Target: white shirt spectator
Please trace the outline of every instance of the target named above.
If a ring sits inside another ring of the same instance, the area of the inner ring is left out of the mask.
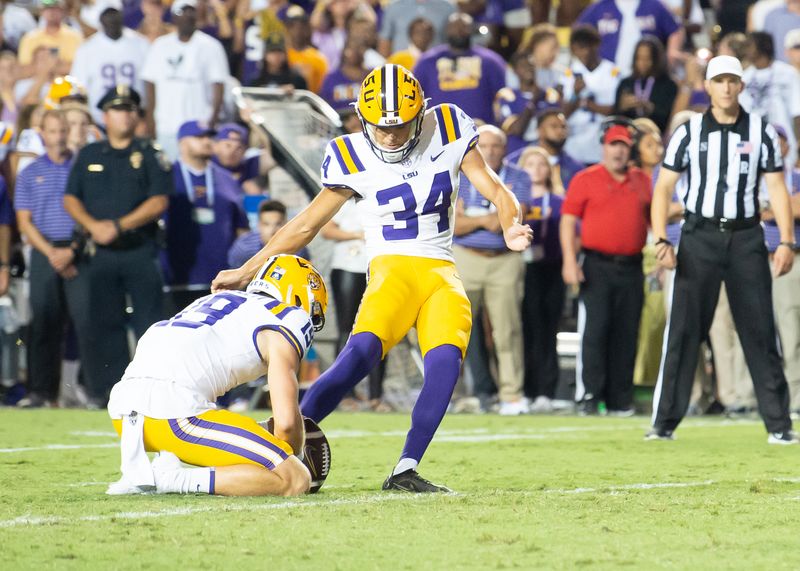
[[[785,0],[758,0],[750,9],[748,17],[748,27],[749,31],[761,31],[764,27],[766,16],[773,10],[783,5]]]
[[[338,269],[353,273],[367,273],[368,265],[364,240],[347,240],[345,241],[334,241],[331,257],[331,269]],[[358,204],[354,199],[349,199],[332,219],[342,231],[355,233],[363,231]]]
[[[15,49],[18,48],[20,39],[23,35],[37,26],[36,21],[29,11],[12,3],[6,3],[2,8],[2,22],[3,36],[6,42]]]
[[[794,117],[800,117],[800,75],[791,65],[775,60],[770,66],[763,69],[758,69],[752,65],[745,69],[742,79],[745,86],[739,98],[740,103],[745,110],[752,114],[760,115],[771,124],[781,126],[786,131],[789,144],[791,157],[796,157],[798,144],[794,131]]]
[[[126,84],[136,90],[140,95],[144,95],[143,82],[141,76],[142,69],[149,47],[148,41],[141,35],[128,29],[124,29],[121,37],[115,41],[101,31],[90,37],[77,50],[70,73],[86,87],[90,110],[95,121],[102,124],[102,112],[97,108],[97,104],[107,91],[119,84]]]
[[[613,62],[603,59],[597,67],[591,71],[576,59],[564,75],[562,81],[564,99],[569,102],[574,96],[578,99],[591,98],[596,104],[605,106],[614,105],[617,87],[621,79],[619,69]],[[600,142],[600,132],[601,124],[605,117],[582,108],[577,108],[568,119],[568,124],[570,133],[565,146],[566,153],[583,163],[588,164],[598,163],[601,159],[602,146]],[[582,76],[586,86],[581,93],[575,95],[574,88],[576,76]]]
[[[180,41],[176,31],[156,39],[148,53],[142,72],[142,80],[154,84],[156,93],[155,110],[155,121],[158,141],[172,157],[176,156],[176,137],[179,126],[187,120],[209,120],[212,113],[212,86],[216,83],[224,83],[230,75],[226,56],[220,41],[200,31],[195,31],[187,42]]]

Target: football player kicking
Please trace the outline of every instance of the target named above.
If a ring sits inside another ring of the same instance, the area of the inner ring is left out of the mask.
[[[424,363],[424,384],[411,416],[411,426],[399,461],[382,489],[415,492],[448,492],[446,487],[430,483],[415,471],[445,413],[455,386],[471,330],[470,304],[456,270],[451,249],[454,208],[461,171],[487,200],[495,204],[508,249],[522,251],[530,245],[533,231],[519,223],[521,216],[518,201],[488,166],[476,145],[478,137],[474,122],[455,105],[445,104],[428,109],[420,84],[412,74],[399,65],[385,65],[372,71],[362,83],[356,107],[363,133],[340,136],[329,143],[321,168],[323,189],[307,208],[283,227],[263,249],[240,268],[221,272],[211,285],[214,291],[242,288],[266,258],[280,252],[293,252],[306,245],[352,196],[359,202],[370,264],[368,284],[349,340],[335,361],[306,394],[301,405],[303,414],[318,422],[332,412],[344,396],[416,325]]]
[[[312,478],[306,466],[293,453],[304,450],[304,424],[299,409],[296,370],[315,333],[323,327],[328,294],[322,278],[308,261],[292,255],[270,257],[243,292],[228,291],[204,296],[170,319],[152,325],[139,341],[136,353],[121,381],[112,388],[108,409],[115,428],[121,436],[122,479],[110,486],[107,494],[127,494],[154,491],[160,493],[204,493],[224,495],[299,495],[309,490]],[[253,419],[224,410],[217,410],[214,401],[230,389],[267,374],[274,418],[274,435]],[[145,451],[160,451],[151,464]],[[199,467],[182,468],[180,461]]]

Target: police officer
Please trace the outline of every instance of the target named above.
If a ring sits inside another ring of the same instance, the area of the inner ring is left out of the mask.
[[[173,190],[170,165],[152,143],[133,137],[139,119],[140,95],[124,84],[112,89],[99,101],[107,131],[107,140],[88,145],[78,154],[71,171],[64,201],[66,211],[85,230],[87,241],[86,254],[79,271],[86,272],[90,298],[88,331],[90,352],[86,357],[90,397],[103,407],[111,388],[121,377],[130,359],[127,335],[126,294],[130,297],[134,309],[131,323],[138,338],[154,322],[161,318],[162,300],[162,280],[157,262],[157,221],[168,205],[168,196]]]
[[[711,100],[711,108],[677,129],[668,146],[652,202],[652,230],[656,237],[657,259],[662,266],[676,270],[671,313],[667,328],[661,366],[653,404],[653,428],[646,438],[650,440],[669,440],[687,410],[700,342],[708,333],[723,281],[758,401],[759,411],[769,433],[769,444],[797,444],[789,413],[789,394],[777,341],[772,302],[772,286],[767,252],[759,216],[759,178],[763,172],[770,203],[781,236],[773,258],[773,272],[776,277],[788,273],[792,266],[796,247],[779,143],[775,130],[756,115],[750,115],[739,106],[738,97],[743,90],[741,62],[730,56],[718,56],[708,63],[705,86]],[[677,255],[665,232],[670,198],[683,171],[689,175],[682,195],[686,213]]]

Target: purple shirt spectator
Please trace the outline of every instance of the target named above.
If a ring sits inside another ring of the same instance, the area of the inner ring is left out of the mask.
[[[212,161],[229,173],[239,186],[239,192],[242,193],[241,185],[246,181],[254,179],[258,177],[260,173],[260,155],[255,155],[253,156],[244,158],[237,168],[233,169],[230,169],[220,165],[216,156],[212,156]]]
[[[600,53],[602,58],[610,60],[627,73],[632,67],[633,50],[637,41],[644,35],[656,36],[666,46],[668,37],[681,28],[675,18],[659,0],[641,0],[635,10],[635,23],[623,22],[623,15],[615,0],[601,0],[586,8],[579,16],[576,23],[585,23],[593,25],[598,31],[601,37]],[[629,25],[634,30],[638,29],[640,33],[639,37],[624,33],[629,30]]]
[[[505,62],[495,53],[479,46],[473,46],[464,53],[459,54],[453,53],[448,45],[441,45],[426,52],[417,62],[414,73],[421,84],[426,98],[432,99],[428,107],[444,103],[452,103],[458,106],[469,116],[489,124],[495,123],[493,104],[496,95],[505,85]]]
[[[777,248],[780,242],[780,231],[774,219],[763,223],[765,241],[769,252],[774,252]],[[791,176],[791,184],[789,188],[790,195],[800,194],[800,169],[795,167],[792,171]],[[797,218],[794,218],[794,241],[800,244],[800,223]]]
[[[223,168],[211,163],[205,173],[195,173],[176,161],[173,170],[175,193],[170,199],[169,207],[165,215],[167,240],[166,251],[161,255],[166,283],[170,285],[208,285],[218,272],[228,267],[227,260],[228,250],[236,238],[238,229],[249,229],[248,220],[240,204],[236,182]],[[187,185],[184,177],[188,178],[191,189],[187,191]]]
[[[312,37],[312,43],[325,57],[328,62],[329,69],[333,69],[338,68],[340,61],[341,55],[347,36],[346,30],[333,28],[326,32],[314,31]]]
[[[497,106],[497,114],[501,127],[508,121],[520,115],[531,103],[535,109],[534,118],[539,112],[550,107],[558,107],[558,105],[549,103],[546,98],[544,90],[534,102],[533,94],[514,88],[504,88],[498,94],[495,102]],[[522,137],[514,135],[508,135],[507,142],[507,152],[510,154],[523,148],[530,143],[535,140],[536,128],[536,122],[535,118],[530,121],[526,131]],[[527,140],[528,134],[535,135]]]
[[[562,257],[559,235],[559,228],[561,213],[561,207],[565,198],[548,192],[545,196],[534,198],[529,198],[530,203],[528,212],[525,217],[524,223],[530,225],[534,235],[531,248],[542,251],[543,257],[535,257],[535,261],[560,261]]]
[[[4,178],[0,175],[0,225],[11,225],[15,222],[14,209],[8,195],[7,185]]]
[[[358,96],[361,80],[353,80],[346,76],[339,68],[325,75],[320,91],[320,96],[327,102],[337,111],[346,110],[350,108],[350,103],[356,101]]]
[[[550,164],[554,167],[558,167],[563,186],[567,189],[572,178],[580,171],[586,168],[586,165],[572,158],[569,154],[562,150],[556,157],[556,162]],[[506,155],[505,160],[510,163],[516,165],[522,153],[526,147],[523,147],[515,151]],[[535,141],[530,145],[535,146],[539,143]]]
[[[50,241],[61,241],[71,239],[75,221],[67,214],[63,206],[63,200],[73,160],[68,160],[60,164],[55,163],[46,155],[37,158],[17,176],[15,190],[15,210],[27,210],[31,212],[32,222],[43,236]]]
[[[261,239],[258,231],[251,231],[237,238],[234,242],[228,252],[228,265],[232,268],[236,268],[241,266],[261,249],[264,245]],[[310,261],[310,255],[307,248],[303,248],[295,254]]]
[[[765,19],[763,31],[770,34],[773,38],[775,49],[775,59],[788,63],[787,57],[783,48],[786,36],[789,31],[800,28],[800,14],[791,11],[785,6],[781,6],[768,13]]]
[[[517,198],[520,203],[522,211],[525,212],[530,201],[531,180],[527,173],[514,165],[505,163],[498,174],[501,179]],[[486,230],[476,230],[471,233],[455,237],[454,243],[461,246],[480,249],[503,251],[507,250],[502,232],[497,233]],[[481,195],[465,176],[460,174],[459,200],[463,200],[466,216],[484,214],[492,211],[491,203]]]

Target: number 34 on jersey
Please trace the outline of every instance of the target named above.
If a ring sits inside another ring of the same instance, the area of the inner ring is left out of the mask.
[[[403,255],[427,257],[452,261],[451,247],[453,235],[453,204],[457,195],[461,162],[466,153],[477,143],[477,130],[473,121],[456,106],[447,104],[434,107],[426,111],[418,144],[406,160],[398,163],[386,163],[374,154],[362,133],[347,135],[335,139],[328,144],[321,171],[323,185],[331,188],[344,187],[354,191],[365,232],[367,256],[371,259],[379,255]]]

